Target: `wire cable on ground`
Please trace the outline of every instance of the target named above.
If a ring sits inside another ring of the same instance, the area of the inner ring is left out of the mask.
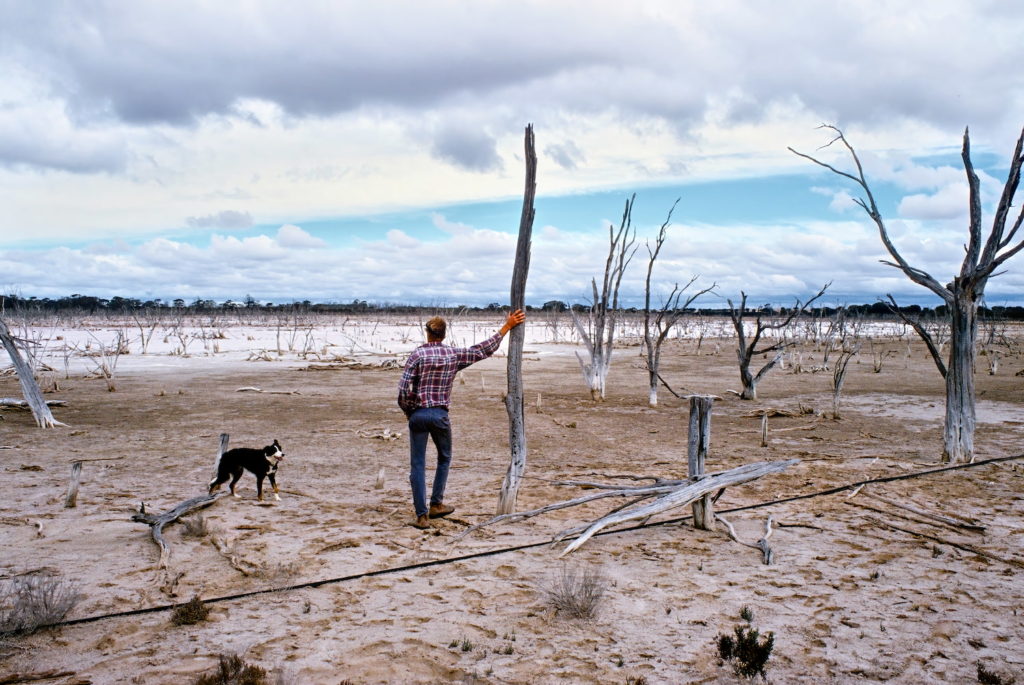
[[[208,604],[227,602],[266,594],[314,588],[366,578],[376,577],[503,554],[557,544],[551,540],[482,551],[454,557],[449,557],[332,578],[203,599],[203,603]],[[1024,454],[1000,457],[894,476],[867,479],[815,492],[720,510],[723,514],[750,510],[807,499],[831,495],[870,484],[892,482],[1003,462],[1024,459]],[[137,616],[176,609],[181,604],[166,604],[119,612],[96,615],[63,621],[39,627],[61,627],[95,622],[106,619]],[[693,517],[688,515],[681,517],[598,532],[595,537],[622,533],[658,526],[677,524]]]

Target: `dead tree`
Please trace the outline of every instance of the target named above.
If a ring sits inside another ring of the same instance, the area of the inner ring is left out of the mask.
[[[662,346],[672,328],[683,315],[685,311],[698,297],[711,291],[716,284],[688,296],[686,300],[680,303],[682,296],[696,280],[698,276],[694,276],[681,289],[677,282],[659,310],[653,310],[651,306],[651,282],[654,265],[666,238],[666,230],[670,222],[672,214],[679,201],[677,198],[660,229],[653,248],[648,240],[646,245],[649,256],[645,285],[644,328],[644,344],[645,360],[649,376],[649,406],[653,408],[658,405],[658,389],[660,378],[659,374]]]
[[[741,291],[739,306],[735,305],[731,299],[727,300],[730,311],[730,317],[738,338],[737,351],[742,388],[740,395],[742,399],[751,400],[757,398],[757,385],[764,376],[779,363],[786,349],[791,343],[780,337],[773,338],[771,342],[763,341],[764,334],[769,331],[776,332],[783,331],[796,317],[804,312],[815,301],[823,295],[831,283],[827,283],[815,296],[802,303],[798,300],[785,316],[779,319],[767,318],[772,313],[766,306],[754,311],[753,330],[748,337],[745,319],[751,312],[747,308],[747,294]],[[750,367],[754,356],[772,354],[771,358],[757,373],[752,373]]]
[[[1024,207],[1012,218],[1011,213],[1024,161],[1024,129],[1020,135],[1010,161],[1009,172],[987,236],[983,235],[980,181],[970,157],[969,128],[964,131],[961,154],[969,190],[969,212],[968,241],[959,273],[944,286],[930,274],[909,264],[903,257],[892,240],[868,184],[858,154],[838,127],[825,125],[835,136],[827,145],[841,141],[857,170],[850,173],[790,148],[795,154],[854,182],[863,191],[864,197],[854,199],[876,225],[882,242],[893,261],[881,260],[884,264],[900,269],[908,279],[938,295],[946,304],[949,314],[951,336],[947,362],[943,361],[934,345],[929,345],[929,351],[945,381],[946,406],[943,441],[943,461],[951,463],[974,460],[974,434],[976,426],[974,371],[978,325],[978,310],[989,278],[995,275],[998,268],[1024,248],[1024,236],[1017,236],[1024,218]]]
[[[605,398],[606,379],[610,366],[614,339],[619,289],[624,272],[636,251],[635,232],[631,224],[631,214],[635,194],[626,203],[619,229],[609,226],[609,249],[600,293],[597,286],[596,279],[592,279],[592,299],[587,320],[583,321],[576,312],[572,310],[573,321],[587,350],[588,362],[577,352],[584,379],[594,401],[601,401]]]
[[[527,448],[524,412],[524,391],[522,375],[522,356],[525,338],[525,326],[517,326],[509,331],[509,344],[507,368],[507,392],[505,400],[509,421],[510,448],[511,452],[509,467],[503,482],[497,509],[498,514],[514,513],[519,485],[526,468]],[[525,308],[525,289],[529,266],[532,228],[535,213],[536,171],[537,162],[532,125],[527,125],[525,134],[526,176],[523,205],[510,293],[510,303],[513,311]]]
[[[30,367],[22,357],[17,347],[15,340],[5,322],[0,319],[0,340],[10,357],[17,374],[25,399],[31,410],[37,425],[42,428],[49,428],[66,425],[54,419],[47,403],[44,399]]]

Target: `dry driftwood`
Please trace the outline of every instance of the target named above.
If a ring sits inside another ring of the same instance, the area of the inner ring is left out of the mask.
[[[0,398],[0,406],[31,409],[31,405],[26,400],[14,398]],[[45,406],[67,406],[67,402],[64,400],[45,400]]]
[[[780,472],[800,461],[796,459],[784,461],[751,463],[726,471],[708,474],[699,481],[652,479],[656,482],[651,485],[631,487],[611,486],[595,483],[585,484],[602,491],[569,500],[548,505],[537,509],[496,516],[482,523],[471,527],[457,537],[456,541],[481,528],[500,522],[512,522],[605,498],[615,497],[631,499],[599,519],[585,525],[563,531],[553,538],[556,542],[571,537],[580,536],[566,548],[561,555],[570,553],[603,528],[630,521],[645,519],[668,510],[685,506],[710,493],[723,490],[729,486],[741,484],[769,474]],[[653,497],[654,501],[628,509]],[[575,480],[564,483],[579,484]]]
[[[894,507],[908,511],[926,519],[930,519],[951,527],[980,532],[984,531],[986,527],[977,523],[936,514],[894,501],[888,498],[869,492],[865,492],[864,495],[890,505]]]
[[[1002,557],[969,544],[960,543],[919,531],[900,527],[872,517],[868,515],[867,520],[877,525],[942,544],[1017,568],[1024,568],[1024,562],[1017,559]]]
[[[750,481],[772,473],[778,473],[800,461],[793,459],[779,462],[762,462],[749,464],[726,471],[709,475],[699,481],[685,485],[649,503],[631,510],[609,514],[587,526],[566,531],[558,536],[558,540],[580,534],[564,551],[560,556],[567,554],[578,548],[591,537],[605,527],[652,516],[670,509],[687,505],[708,493]]]
[[[764,564],[769,565],[774,564],[774,553],[767,540],[771,535],[773,531],[772,526],[773,518],[769,515],[765,524],[765,533],[763,537],[759,539],[757,543],[746,543],[739,539],[734,528],[730,522],[720,515],[716,515],[716,519],[721,523],[725,525],[732,540],[742,545],[756,549],[759,549],[762,553],[762,560]]]
[[[44,399],[30,367],[21,356],[14,339],[4,321],[0,318],[0,342],[8,353],[16,371],[26,402],[31,409],[37,425],[42,428],[49,428],[66,425],[56,420],[50,411],[48,404]]]
[[[0,676],[0,685],[13,685],[21,683],[35,682],[69,677],[75,675],[75,671],[67,671],[49,670],[49,671],[30,673],[13,673],[8,675]]]
[[[72,463],[71,478],[64,504],[64,508],[76,508],[78,491],[79,487],[82,468],[82,461],[76,461]]]
[[[139,511],[132,516],[131,520],[151,525],[153,539],[161,550],[159,564],[159,568],[167,568],[167,563],[169,559],[170,550],[163,536],[162,531],[165,526],[192,512],[209,506],[226,493],[216,493],[204,495],[187,500],[179,504],[171,510],[159,515],[148,514],[145,510],[145,504],[141,502]]]

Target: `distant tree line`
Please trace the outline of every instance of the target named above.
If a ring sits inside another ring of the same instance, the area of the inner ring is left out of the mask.
[[[182,298],[167,300],[159,298],[143,300],[138,298],[116,296],[107,298],[78,294],[57,298],[26,297],[15,294],[0,295],[0,307],[8,311],[61,312],[79,312],[91,315],[106,313],[121,313],[151,310],[179,310],[196,313],[224,311],[250,310],[263,312],[302,311],[325,313],[416,312],[428,309],[446,309],[472,313],[495,312],[506,308],[499,303],[490,303],[484,306],[457,305],[453,306],[433,306],[370,302],[358,299],[343,303],[332,302],[324,303],[305,300],[286,303],[260,302],[248,295],[240,301],[228,300],[221,302],[199,298],[189,301]],[[847,315],[876,319],[894,318],[889,304],[880,301],[870,304],[849,305],[844,308]],[[1024,321],[1024,306],[981,306],[978,313],[985,318],[1016,321]],[[560,300],[550,300],[538,307],[527,304],[527,311],[562,313],[572,310],[582,314],[590,308],[585,304],[570,304]],[[930,308],[914,304],[899,307],[899,311],[908,316],[946,318],[949,309],[943,304]],[[729,307],[719,308],[700,307],[683,309],[687,314],[705,316],[729,316]],[[823,306],[807,310],[805,316],[818,317],[832,317],[840,308]],[[777,314],[787,315],[789,307],[765,307]],[[623,308],[619,311],[626,313],[641,313],[642,309],[635,307]]]

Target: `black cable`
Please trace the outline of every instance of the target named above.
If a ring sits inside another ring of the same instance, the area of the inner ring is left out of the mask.
[[[232,594],[202,600],[204,604],[221,603],[266,594],[318,587],[355,580],[386,575],[535,548],[557,544],[551,540],[490,550],[418,563],[279,587]],[[733,513],[834,494],[869,484],[891,482],[1013,460],[1024,459],[1024,454],[1013,456],[997,457],[979,461],[906,474],[864,480],[816,492],[721,510],[721,513]],[[53,623],[41,627],[61,627],[89,623],[111,618],[136,616],[170,610],[181,604],[167,604],[138,609],[97,615]],[[594,537],[634,531],[657,526],[676,524],[691,519],[692,515],[598,532]]]

